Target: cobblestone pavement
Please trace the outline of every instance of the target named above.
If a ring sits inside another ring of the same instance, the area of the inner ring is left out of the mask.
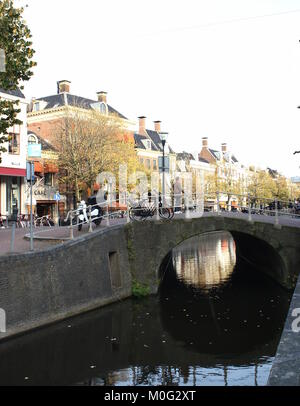
[[[70,229],[67,227],[39,227],[34,229],[34,234],[38,237],[42,237],[46,240],[34,240],[34,250],[37,251],[42,250],[48,247],[63,243],[59,239],[67,240],[70,236]],[[30,251],[30,241],[24,238],[26,234],[29,234],[29,228],[17,228],[15,234],[15,240],[13,252],[17,253]],[[8,228],[9,229],[0,229],[0,255],[5,255],[10,253],[10,249],[12,229]],[[288,216],[279,216],[279,224],[285,226],[300,227],[300,218],[295,218]],[[275,216],[257,215],[252,215],[252,220],[255,221],[275,224]],[[247,214],[238,213],[222,212],[220,217],[240,218],[246,221],[249,219]],[[89,231],[88,225],[84,225],[82,230],[80,233],[75,226],[73,230],[75,238],[83,235]],[[122,224],[126,224],[126,218],[110,220],[110,225]],[[186,217],[185,214],[176,214],[172,222]],[[204,213],[203,217],[219,216],[217,213]],[[97,229],[103,229],[107,227],[105,219]],[[199,217],[199,214],[191,212],[190,214],[190,218]],[[54,240],[47,240],[50,236]],[[153,220],[157,219],[155,215],[152,219]],[[95,225],[93,225],[93,229],[95,229]],[[59,240],[55,240],[56,237]]]

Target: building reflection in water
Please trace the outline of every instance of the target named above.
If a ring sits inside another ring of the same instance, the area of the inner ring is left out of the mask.
[[[172,251],[173,261],[173,265],[178,279],[187,285],[197,288],[208,289],[217,285],[224,283],[230,279],[236,263],[236,258],[235,243],[230,233],[220,232],[221,233],[206,234],[190,239],[181,244]]]

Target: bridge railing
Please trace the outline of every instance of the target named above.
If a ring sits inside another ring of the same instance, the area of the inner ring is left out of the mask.
[[[190,218],[192,213],[197,217],[201,216],[204,212],[210,212],[219,216],[225,216],[237,214],[244,215],[249,221],[253,221],[253,216],[267,216],[274,217],[274,225],[280,225],[280,218],[291,218],[300,219],[300,206],[298,210],[293,202],[285,200],[280,200],[245,194],[228,193],[221,191],[207,193],[185,195],[183,194],[179,200],[174,194],[166,194],[164,197],[160,194],[156,193],[151,196],[146,194],[139,198],[134,199],[126,196],[125,202],[118,199],[106,201],[85,207],[85,217],[83,221],[79,220],[80,207],[69,211],[64,219],[64,222],[69,230],[69,238],[74,239],[74,229],[81,225],[88,224],[88,232],[93,232],[93,224],[95,220],[105,220],[105,225],[110,227],[111,219],[118,217],[125,218],[127,223],[131,221],[129,214],[130,208],[134,207],[136,211],[151,208],[156,212],[155,220],[160,220],[158,207],[160,203],[171,209],[176,213],[183,213],[185,218]],[[96,217],[92,217],[92,210],[97,207],[102,207],[102,213]],[[50,229],[36,232],[35,235],[49,231]],[[52,227],[53,231],[58,227]]]

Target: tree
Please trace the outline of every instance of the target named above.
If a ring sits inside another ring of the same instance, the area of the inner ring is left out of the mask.
[[[248,188],[249,192],[252,196],[260,198],[265,198],[270,199],[274,197],[276,193],[276,185],[275,181],[271,176],[270,174],[263,170],[259,170],[255,172],[252,174]]]
[[[59,164],[61,171],[60,182],[66,184],[74,191],[77,201],[80,200],[82,191],[91,191],[96,181],[97,175],[102,172],[111,172],[117,176],[120,164],[127,164],[129,173],[134,171],[140,166],[134,148],[134,143],[128,139],[122,120],[116,116],[112,115],[107,116],[93,110],[89,111],[83,111],[79,107],[71,110],[61,121],[59,126],[54,129],[56,141],[55,142],[59,152]]]
[[[7,90],[15,90],[18,88],[23,89],[21,82],[29,80],[33,74],[32,69],[36,64],[32,59],[35,51],[32,48],[31,35],[30,31],[22,17],[23,8],[15,8],[12,0],[0,0],[0,49],[4,51],[5,57],[5,68],[4,72],[0,72],[0,88]],[[6,151],[2,144],[7,141],[8,131],[9,128],[16,124],[23,124],[17,119],[17,115],[20,111],[18,108],[18,102],[14,102],[0,99],[0,163],[1,161],[1,153]]]

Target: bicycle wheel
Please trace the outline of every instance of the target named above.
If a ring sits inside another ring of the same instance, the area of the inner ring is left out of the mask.
[[[171,217],[171,210],[168,208],[164,208],[160,207],[159,210],[159,216],[164,219],[168,219],[172,218],[173,216]]]

